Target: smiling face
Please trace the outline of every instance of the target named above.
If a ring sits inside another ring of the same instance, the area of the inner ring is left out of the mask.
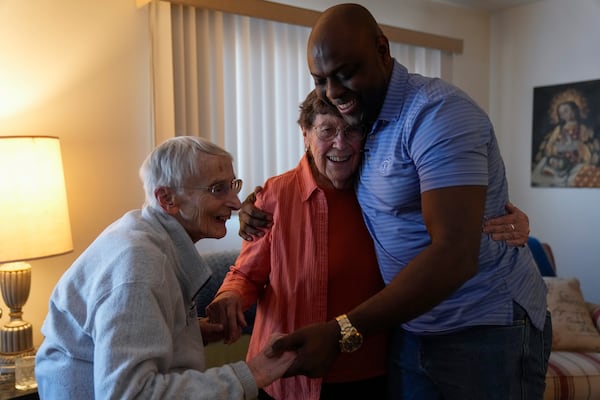
[[[316,129],[329,129],[341,131],[347,127],[347,123],[341,118],[337,116],[329,114],[316,114],[312,127],[303,128],[303,133],[305,145],[309,154],[312,159],[311,166],[313,169],[313,174],[319,186],[330,187],[338,189],[347,189],[353,187],[355,173],[361,160],[362,140],[351,140],[347,138],[340,132],[331,140],[321,140],[317,135]]]
[[[241,204],[236,191],[229,188],[219,195],[210,193],[206,188],[218,183],[225,183],[229,185],[235,178],[231,161],[228,157],[200,153],[197,157],[198,173],[186,181],[183,188],[176,193],[167,188],[162,187],[157,190],[163,209],[179,221],[194,242],[204,238],[222,238],[227,232],[225,223],[231,216],[232,211],[240,208]]]
[[[319,96],[337,107],[344,119],[350,124],[357,125],[361,123],[368,124],[372,123],[378,115],[384,100],[393,65],[388,42],[369,12],[361,6],[348,4],[329,8],[322,15],[311,32],[308,44],[308,64]]]

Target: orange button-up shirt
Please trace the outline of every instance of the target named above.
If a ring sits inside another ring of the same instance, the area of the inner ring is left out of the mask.
[[[273,227],[260,239],[243,243],[240,255],[231,271],[227,275],[219,291],[236,290],[241,294],[244,310],[257,302],[257,312],[247,358],[252,358],[266,345],[271,334],[275,332],[288,333],[306,325],[325,321],[350,310],[381,289],[383,284],[378,267],[372,241],[364,224],[354,191],[323,190],[317,186],[305,155],[296,168],[268,180],[257,198],[256,206],[273,214]],[[387,335],[370,337],[356,353],[340,354],[324,382],[345,382],[370,378],[384,374],[386,369]],[[279,379],[265,389],[273,398],[291,400],[318,400],[323,379],[313,379],[302,376]]]

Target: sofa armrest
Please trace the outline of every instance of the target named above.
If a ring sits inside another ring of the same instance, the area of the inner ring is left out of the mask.
[[[590,303],[592,302],[586,302],[586,305],[590,313],[592,320],[593,321],[596,328],[600,333],[600,304]]]
[[[207,283],[203,286],[197,295],[196,302],[199,316],[205,316],[205,308],[213,299],[230,267],[234,264],[239,254],[239,250],[229,250],[227,251],[208,252],[200,255],[211,269],[211,277]]]
[[[213,299],[221,285],[230,267],[234,265],[240,251],[238,250],[222,250],[224,251],[207,252],[200,255],[211,269],[212,274],[209,280],[199,292],[196,298],[196,303],[197,315],[200,317],[206,317],[205,308]],[[256,305],[252,305],[244,314],[248,326],[243,329],[243,333],[248,334],[252,332],[256,311]]]
[[[531,235],[528,239],[528,246],[542,276],[557,276],[557,270],[555,261],[552,250],[549,244],[541,242],[536,238]]]

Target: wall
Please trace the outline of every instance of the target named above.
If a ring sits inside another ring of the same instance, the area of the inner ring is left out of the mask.
[[[0,83],[0,135],[20,135],[35,134],[60,136],[75,251],[70,254],[31,262],[33,269],[31,295],[24,309],[24,319],[34,326],[34,344],[38,346],[42,339],[39,329],[47,311],[48,298],[55,284],[64,271],[104,228],[126,210],[139,207],[144,199],[136,170],[152,147],[149,58],[149,43],[147,10],[136,9],[134,1],[113,0],[91,1],[72,0],[37,1],[0,0]],[[5,314],[0,323],[7,323],[8,309],[1,303]]]
[[[383,0],[373,1],[363,0],[351,2],[361,4],[368,8],[379,23],[456,38],[464,40],[464,50],[462,54],[453,56],[453,71],[452,82],[464,90],[478,102],[484,109],[488,110],[489,94],[489,38],[490,16],[485,12],[450,6],[430,0]],[[320,11],[344,1],[328,0],[279,0],[274,2]]]
[[[491,116],[494,121],[507,167],[510,190],[514,201],[530,215],[532,235],[551,243],[561,276],[574,276],[580,279],[585,299],[600,303],[600,235],[596,230],[600,224],[600,189],[532,188],[530,184],[533,87],[600,79],[600,55],[598,51],[600,0],[579,0],[575,2],[560,0],[544,0],[530,5],[507,10],[492,16],[491,67]]]

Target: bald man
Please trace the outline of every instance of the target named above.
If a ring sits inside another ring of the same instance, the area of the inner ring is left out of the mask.
[[[369,11],[357,4],[341,4],[325,10],[314,25],[308,40],[308,64],[319,96],[334,105],[349,124],[366,126],[368,133],[364,149],[365,155],[359,177],[357,193],[367,226],[375,242],[380,268],[386,284],[384,289],[352,310],[331,321],[302,328],[275,343],[273,350],[298,349],[298,357],[288,374],[322,375],[340,352],[358,350],[364,340],[385,329],[393,329],[390,379],[390,399],[542,399],[545,386],[545,376],[551,344],[551,326],[546,307],[546,288],[527,247],[511,247],[481,232],[482,221],[502,214],[509,199],[505,170],[491,122],[483,110],[461,90],[441,80],[410,73],[390,55],[388,40]]]

